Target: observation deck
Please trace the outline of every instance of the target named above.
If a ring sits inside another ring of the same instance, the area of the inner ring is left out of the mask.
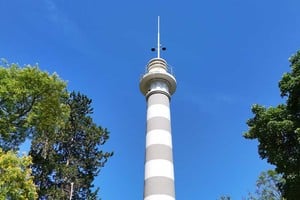
[[[151,92],[151,85],[156,83],[158,82],[162,82],[166,84],[167,86],[168,95],[172,95],[176,90],[176,80],[174,76],[172,74],[165,60],[161,58],[154,58],[149,61],[149,62],[147,66],[147,70],[145,74],[142,77],[140,81],[140,90],[146,97],[149,92]]]

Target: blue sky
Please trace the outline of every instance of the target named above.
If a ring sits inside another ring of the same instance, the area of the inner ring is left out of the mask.
[[[58,73],[62,79],[67,80],[69,89],[79,91],[93,98],[94,118],[97,123],[110,130],[111,138],[105,145],[105,149],[115,153],[95,181],[95,186],[100,186],[102,200],[142,200],[143,191],[146,102],[139,90],[139,80],[145,69],[147,62],[157,55],[149,50],[156,45],[157,16],[161,15],[161,42],[168,48],[162,55],[173,68],[179,86],[171,101],[176,194],[178,200],[194,200],[199,199],[214,200],[223,194],[228,194],[237,200],[255,190],[255,182],[260,172],[273,167],[258,157],[256,141],[245,140],[241,135],[247,130],[246,121],[251,115],[250,106],[255,103],[270,106],[283,102],[279,95],[278,82],[284,72],[289,71],[288,58],[299,49],[300,39],[300,0],[245,0],[214,0],[160,1],[156,0],[146,1],[131,0],[127,1],[104,1],[90,0],[86,1],[66,0],[0,0],[0,57],[6,58],[10,62],[16,62],[21,65],[39,63],[41,69]]]

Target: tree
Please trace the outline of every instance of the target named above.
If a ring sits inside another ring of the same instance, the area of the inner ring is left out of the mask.
[[[220,197],[219,200],[231,200],[231,197],[229,196],[224,196],[224,195]]]
[[[37,193],[36,188],[33,182],[33,178],[31,175],[31,171],[29,166],[31,163],[31,158],[28,156],[18,157],[14,151],[3,152],[0,148],[0,175],[1,173],[0,180],[0,199],[2,200],[6,199],[7,200],[12,200],[16,199],[23,200],[27,199],[28,200],[32,200],[37,199]]]
[[[249,192],[248,197],[241,198],[243,199],[248,200],[284,200],[280,191],[278,187],[278,185],[282,184],[285,181],[280,174],[273,170],[263,171],[259,176],[256,182],[256,189],[254,193],[250,193]],[[229,200],[232,198],[229,196],[222,196],[218,199],[221,200]]]
[[[38,188],[39,199],[96,199],[97,195],[98,189],[93,190],[93,181],[112,153],[108,152],[104,152],[100,149],[109,136],[107,129],[104,129],[94,123],[90,115],[92,114],[91,101],[84,95],[73,93],[70,96],[66,88],[66,83],[55,74],[50,75],[46,72],[41,71],[37,66],[29,66],[21,67],[17,64],[9,64],[3,61],[0,67],[0,147],[5,152],[12,150],[17,150],[22,143],[28,138],[31,140],[32,173],[34,176],[34,181]]]
[[[256,183],[256,190],[254,194],[252,193],[253,194],[250,193],[247,199],[250,200],[283,200],[282,195],[278,187],[280,185],[284,183],[284,180],[280,174],[273,170],[269,170],[261,173]]]
[[[39,136],[33,139],[30,154],[33,158],[33,170],[34,180],[39,189],[39,199],[69,199],[71,195],[73,199],[96,199],[98,190],[92,191],[94,177],[98,175],[101,169],[112,154],[108,152],[103,152],[100,148],[109,137],[108,131],[95,124],[89,114],[92,114],[91,101],[87,96],[73,92],[68,99],[67,104],[70,110],[69,118],[64,127],[55,134],[49,132],[46,134],[35,134]]]
[[[268,162],[276,166],[276,172],[281,173],[286,182],[279,187],[284,197],[289,200],[295,200],[300,199],[300,51],[299,51],[289,59],[290,62],[291,72],[285,73],[279,83],[281,95],[287,102],[274,107],[267,108],[263,106],[255,104],[252,108],[252,110],[254,117],[250,118],[247,122],[249,129],[244,135],[245,138],[250,139],[257,139],[259,143],[258,148],[258,153],[262,159],[267,159]]]
[[[47,130],[56,130],[63,125],[67,118],[68,114],[68,107],[64,104],[62,104],[62,99],[68,98],[68,94],[66,90],[66,84],[55,74],[50,75],[46,72],[41,71],[37,66],[31,66],[29,65],[23,68],[16,64],[9,64],[5,61],[0,67],[0,147],[5,151],[12,149],[16,150],[22,142],[23,143],[28,136],[32,136],[33,130],[36,133],[41,133]]]

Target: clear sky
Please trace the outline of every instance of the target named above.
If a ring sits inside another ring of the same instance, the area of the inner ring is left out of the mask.
[[[6,58],[10,62],[16,62],[21,65],[39,63],[41,69],[58,73],[62,79],[67,80],[69,89],[79,91],[93,98],[94,118],[97,123],[111,131],[111,137],[105,145],[106,150],[115,152],[95,182],[95,186],[100,186],[102,200],[141,200],[143,193],[146,109],[146,102],[139,90],[139,80],[145,69],[147,62],[157,55],[149,50],[156,45],[157,16],[161,15],[161,40],[167,51],[161,54],[173,68],[178,84],[178,88],[172,99],[171,103],[176,191],[177,200],[214,200],[223,194],[228,194],[237,200],[255,190],[255,182],[260,172],[273,167],[259,158],[257,151],[257,142],[244,139],[242,135],[247,129],[246,121],[251,116],[250,105],[257,103],[269,106],[283,102],[279,95],[278,82],[284,72],[289,71],[288,58],[299,49],[300,39],[300,0],[188,0],[184,1],[164,0],[146,0],[108,1],[90,0],[83,1],[73,0],[0,0],[0,57]]]

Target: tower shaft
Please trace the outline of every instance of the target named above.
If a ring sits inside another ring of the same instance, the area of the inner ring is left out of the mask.
[[[147,118],[146,141],[145,171],[144,188],[144,200],[175,200],[174,171],[172,148],[172,142],[170,108],[170,101],[171,95],[176,91],[176,81],[172,74],[169,73],[166,61],[160,58],[153,58],[148,64],[146,73],[142,78],[140,82],[140,88],[142,93],[146,96],[147,102]]]
[[[169,98],[166,94],[156,93],[148,96],[147,107],[147,122],[146,145],[145,172],[144,196],[144,200],[175,200],[174,177],[173,157],[172,152],[172,141],[171,130],[170,115]]]

